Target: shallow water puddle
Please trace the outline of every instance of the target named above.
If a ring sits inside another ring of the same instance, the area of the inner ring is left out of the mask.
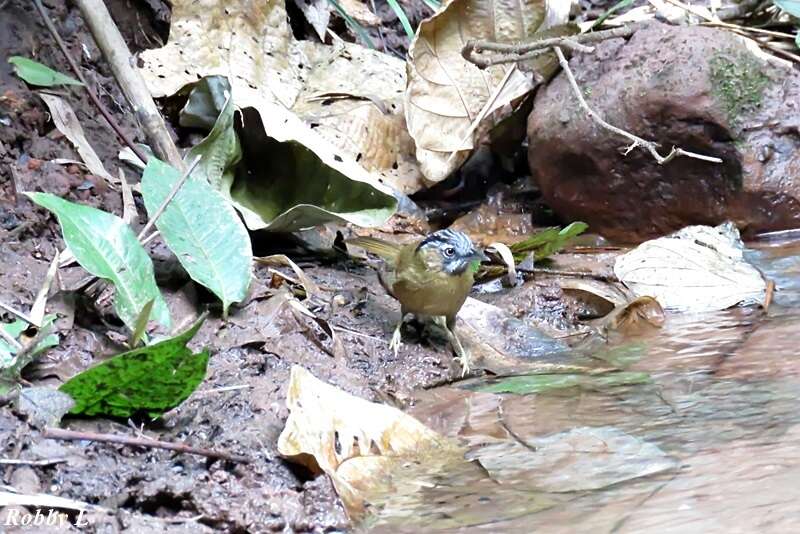
[[[371,526],[377,532],[446,531],[530,532],[537,529],[548,532],[800,532],[800,323],[800,246],[762,246],[748,255],[779,288],[768,314],[755,308],[700,315],[670,315],[661,330],[592,355],[632,373],[648,373],[650,380],[622,380],[579,381],[575,377],[553,380],[539,377],[532,381],[534,394],[522,395],[476,391],[481,388],[498,390],[496,380],[420,392],[411,413],[429,426],[464,443],[473,462],[443,467],[413,492],[389,494]]]

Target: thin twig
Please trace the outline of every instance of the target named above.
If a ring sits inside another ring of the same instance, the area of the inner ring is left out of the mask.
[[[589,107],[577,82],[561,49],[557,46],[553,48],[581,107],[594,121],[604,128],[631,141],[631,143],[624,152],[625,156],[637,147],[645,148],[660,165],[666,164],[676,157],[683,156],[715,163],[722,163],[721,158],[703,155],[674,147],[667,156],[661,156],[656,149],[657,144],[634,135],[607,122]]]
[[[70,440],[86,440],[98,442],[114,443],[149,448],[157,448],[198,455],[212,458],[216,458],[239,463],[250,463],[251,459],[247,457],[203,448],[194,447],[181,443],[168,442],[146,438],[138,438],[122,435],[75,431],[49,427],[44,429],[42,437],[49,439]]]
[[[86,91],[92,101],[109,125],[124,142],[143,162],[147,162],[147,156],[122,129],[99,99],[96,93],[89,84],[87,80],[71,55],[67,47],[49,16],[41,0],[33,0],[35,6],[49,31],[57,43],[74,73],[83,84]]]
[[[69,461],[65,458],[45,459],[37,460],[13,459],[0,458],[0,465],[17,465],[40,466],[46,466],[64,463]]]
[[[194,170],[201,160],[202,156],[198,154],[191,163],[188,168],[178,181],[174,184],[172,189],[153,215],[139,233],[138,238],[140,242],[141,242],[155,224],[164,211]]]
[[[517,44],[511,44],[471,40],[466,43],[462,49],[462,56],[466,59],[482,69],[495,64],[523,61],[538,56],[554,46],[562,46],[585,52],[593,50],[586,44],[599,42],[610,38],[629,37],[641,26],[635,24],[612,29],[576,35],[549,38],[537,40],[529,43]],[[502,54],[485,58],[474,56],[484,51],[502,52]]]
[[[37,326],[31,317],[0,301],[0,308],[30,324]]]

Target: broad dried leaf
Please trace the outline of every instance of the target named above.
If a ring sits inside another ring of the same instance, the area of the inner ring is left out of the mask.
[[[278,440],[278,450],[281,455],[314,468],[318,467],[330,476],[351,517],[357,517],[364,512],[364,500],[374,486],[383,486],[392,475],[402,475],[405,463],[426,456],[436,456],[448,454],[457,449],[453,444],[412,417],[392,407],[368,402],[321,381],[299,366],[293,366],[287,394],[287,405],[290,415]]]
[[[42,93],[38,96],[40,96],[49,108],[52,119],[57,128],[73,145],[83,161],[93,174],[102,177],[110,183],[118,183],[105,169],[100,159],[88,141],[74,111],[68,102],[56,96]]]
[[[760,272],[744,258],[744,247],[736,227],[730,222],[714,228],[707,226],[690,226],[668,236],[644,242],[635,249],[617,258],[614,268],[615,275],[638,296],[653,296],[666,310],[698,312],[721,310],[739,304],[764,304],[766,282]]]
[[[403,161],[414,163],[407,132],[399,125],[403,114],[400,98],[403,88],[402,63],[379,52],[352,45],[329,46],[295,41],[288,24],[283,0],[271,0],[264,2],[219,3],[212,0],[178,0],[173,3],[172,25],[168,44],[161,49],[145,51],[141,56],[144,63],[142,73],[154,97],[168,96],[205,76],[220,75],[229,77],[235,105],[240,108],[254,107],[261,116],[267,135],[279,141],[297,141],[313,151],[324,164],[354,180],[371,184],[378,192],[387,191],[380,183],[408,182],[407,174],[414,170],[399,168]],[[316,70],[331,68],[340,93],[362,96],[361,90],[372,92],[370,96],[386,101],[396,101],[390,117],[378,122],[378,130],[369,131],[371,115],[364,110],[352,117],[345,109],[330,110],[320,101],[309,103],[308,99],[320,93]],[[405,150],[401,158],[393,157],[397,150]],[[315,131],[323,118],[326,127]]]
[[[131,330],[135,330],[136,320],[144,307],[150,300],[155,300],[152,317],[166,327],[170,324],[169,311],[156,284],[152,261],[129,226],[117,216],[91,207],[73,203],[48,193],[26,193],[31,200],[54,213],[58,219],[66,244],[82,267],[95,276],[112,282],[115,287],[114,309],[119,317]]]
[[[485,123],[495,122],[503,118],[492,114],[533,89],[532,77],[508,65],[499,65],[482,70],[462,57],[461,52],[467,41],[472,39],[499,42],[515,42],[529,40],[538,29],[543,29],[547,11],[545,0],[528,0],[524,2],[509,2],[505,0],[452,0],[444,9],[422,23],[409,49],[408,78],[405,98],[408,129],[416,144],[416,154],[426,180],[433,183],[441,181],[464,162],[475,145],[474,121],[483,115]],[[563,24],[567,20],[553,20]]]

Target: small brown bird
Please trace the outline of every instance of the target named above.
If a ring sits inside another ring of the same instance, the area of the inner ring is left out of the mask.
[[[468,236],[460,232],[447,229],[435,232],[417,242],[401,245],[369,237],[360,237],[347,240],[348,244],[362,248],[383,258],[387,268],[379,272],[379,278],[386,291],[401,303],[401,315],[390,342],[390,346],[397,355],[401,342],[401,327],[407,313],[445,319],[444,327],[465,373],[469,371],[469,356],[454,332],[456,316],[466,299],[474,281],[474,274],[480,262],[488,259],[483,252],[474,247]]]

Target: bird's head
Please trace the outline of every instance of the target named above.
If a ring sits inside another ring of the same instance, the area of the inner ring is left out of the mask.
[[[479,263],[488,259],[483,252],[475,248],[468,236],[463,233],[448,229],[434,232],[425,238],[417,247],[417,252],[421,254],[442,271],[452,275],[459,275],[465,272],[475,262]]]

